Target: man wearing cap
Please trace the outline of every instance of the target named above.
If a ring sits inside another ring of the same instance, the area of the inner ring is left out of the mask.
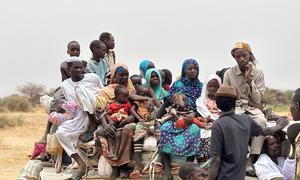
[[[238,64],[225,72],[223,84],[226,86],[235,86],[237,89],[240,96],[240,99],[236,101],[236,108],[235,110],[237,114],[242,114],[244,113],[248,115],[261,126],[264,127],[266,126],[266,119],[262,111],[261,101],[263,97],[265,89],[264,75],[262,71],[256,68],[256,60],[250,48],[249,44],[241,42],[237,42],[231,52],[232,55]],[[254,161],[260,154],[263,143],[264,137],[260,136],[252,139],[250,153],[247,163],[247,173],[254,176],[255,174],[253,165]]]
[[[209,173],[208,180],[216,180],[214,179],[222,180],[240,180],[245,179],[246,171],[245,165],[248,148],[248,142],[252,136],[265,135],[270,135],[283,128],[289,123],[286,119],[279,119],[278,125],[268,128],[264,128],[259,125],[252,119],[248,116],[244,114],[235,114],[236,101],[238,98],[237,90],[232,86],[223,86],[219,88],[216,94],[216,103],[219,109],[222,111],[219,118],[214,123],[212,128],[211,143],[211,150],[212,160],[211,165],[209,169]]]
[[[86,166],[85,164],[79,155],[76,148],[79,136],[88,130],[92,120],[89,119],[89,114],[93,114],[93,105],[96,101],[96,97],[99,91],[103,86],[100,79],[95,73],[82,74],[82,61],[78,57],[68,58],[67,65],[68,69],[70,73],[71,77],[62,82],[61,87],[64,96],[67,102],[75,102],[77,107],[76,115],[70,120],[63,122],[58,128],[56,132],[56,136],[59,142],[67,154],[73,158],[79,166],[79,168],[73,175],[71,179],[79,179],[85,174]]]

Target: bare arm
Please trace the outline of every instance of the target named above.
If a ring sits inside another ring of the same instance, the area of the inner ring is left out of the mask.
[[[262,128],[262,132],[261,130],[259,135],[263,135],[264,136],[268,135],[272,135],[276,133],[278,131],[282,129],[287,125],[288,125],[288,120],[283,118],[278,120],[278,124],[277,125],[272,127],[268,127]]]
[[[212,155],[212,156],[211,160],[212,158],[211,164],[208,171],[208,180],[213,180],[217,179],[217,178],[219,171],[221,163],[221,160],[220,155]]]
[[[130,110],[131,114],[140,122],[144,122],[144,120],[140,117],[136,111],[136,106],[134,105],[133,104]]]

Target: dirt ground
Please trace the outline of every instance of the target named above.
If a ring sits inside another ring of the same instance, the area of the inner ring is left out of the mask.
[[[3,115],[11,117],[20,117],[24,120],[24,124],[18,127],[8,127],[0,130],[0,175],[0,180],[16,179],[21,169],[30,158],[29,155],[31,155],[35,142],[40,140],[43,134],[47,121],[47,114],[42,111],[38,111],[33,113],[0,113],[1,117]]]

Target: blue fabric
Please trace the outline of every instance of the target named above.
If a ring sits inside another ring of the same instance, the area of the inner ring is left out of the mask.
[[[151,68],[146,71],[145,80],[146,78],[146,83],[143,85],[148,88],[152,88],[155,94],[157,99],[159,100],[163,100],[163,98],[167,95],[167,91],[165,91],[162,87],[162,80],[159,70],[155,68]],[[156,87],[155,88],[151,87],[150,83],[151,79],[151,76],[154,71],[157,75],[158,75],[159,79],[160,82],[158,86]]]
[[[177,129],[174,125],[174,121],[170,119],[170,120],[166,122],[161,126],[160,131],[160,139],[161,151],[165,153],[170,155],[187,157],[196,155],[200,155],[200,130],[201,130],[197,125],[193,124],[182,129]]]
[[[140,64],[139,68],[143,76],[145,76],[145,74],[148,69],[148,65],[152,63],[153,64],[150,60],[143,60]]]
[[[87,64],[86,71],[90,73],[94,73],[98,75],[101,80],[102,84],[105,86],[107,85],[108,81],[107,75],[109,71],[108,65],[106,61],[104,59],[100,59],[100,60],[98,63],[96,60],[90,59],[92,60],[89,60]]]
[[[167,96],[166,95],[166,100],[171,101],[172,96],[177,93],[182,93],[186,95],[187,97],[187,104],[194,109],[196,108],[196,104],[195,104],[197,97],[198,99],[201,95],[203,84],[198,78],[199,70],[199,66],[196,60],[190,59],[188,59],[184,61],[182,68],[181,78],[173,83],[171,87]],[[186,76],[185,71],[189,64],[194,64],[197,69],[197,75],[195,79],[187,79]]]

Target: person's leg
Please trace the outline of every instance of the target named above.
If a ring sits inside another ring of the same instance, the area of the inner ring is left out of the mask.
[[[135,142],[134,143],[134,156],[135,166],[134,170],[130,175],[130,179],[137,179],[141,177],[142,176],[141,173],[143,169],[142,162],[142,157],[143,143],[144,139],[142,138],[140,139]]]
[[[121,130],[117,130],[116,134],[115,135],[115,146],[114,150],[113,159],[118,159],[118,154],[120,143],[121,134]]]
[[[116,151],[115,144],[115,139],[111,137],[108,136],[107,139],[108,143],[108,147],[109,155],[107,156],[112,157],[114,156],[115,149]]]
[[[173,178],[172,174],[171,173],[171,160],[170,155],[162,152],[160,154],[164,168],[164,170],[165,176],[167,180],[172,180]]]
[[[82,176],[84,176],[86,169],[86,165],[82,159],[80,157],[78,153],[74,154],[71,155],[71,156],[75,161],[78,164],[79,168],[72,176],[71,179],[74,180],[72,179],[76,180],[80,180]]]
[[[250,155],[247,161],[247,163],[246,172],[250,175],[255,176],[255,172],[253,164],[254,164],[258,157],[261,152],[262,146],[263,146],[264,136],[257,136],[259,137],[255,137],[252,139],[250,151]],[[261,126],[264,127],[266,127],[266,120],[263,113],[262,112],[260,113],[255,115],[251,114],[248,115]]]
[[[119,171],[118,167],[112,166],[112,173],[110,177],[110,180],[115,180],[117,177],[119,173]]]

